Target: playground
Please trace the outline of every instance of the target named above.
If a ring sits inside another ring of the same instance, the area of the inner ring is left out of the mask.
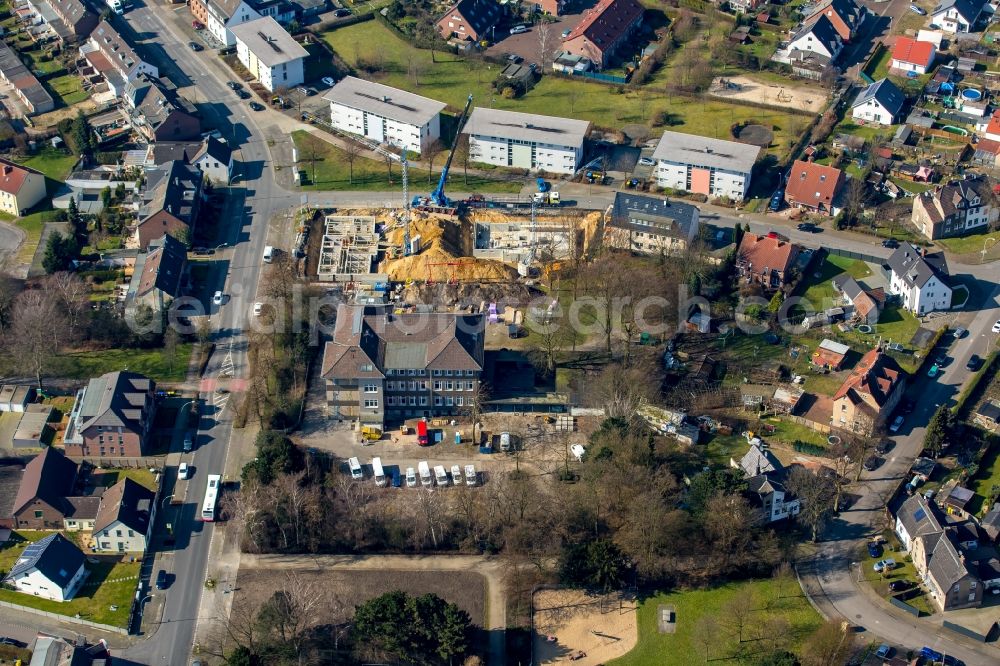
[[[762,82],[747,76],[737,76],[733,77],[715,77],[707,93],[715,97],[740,100],[773,106],[794,108],[816,113],[820,113],[827,100],[826,94],[822,89],[799,86]]]
[[[568,589],[564,590],[539,590],[534,595],[534,664],[549,664],[570,662],[583,666],[595,666],[626,654],[636,645],[638,637],[637,612],[639,606],[633,597],[615,593],[607,595],[591,594],[581,590]]]

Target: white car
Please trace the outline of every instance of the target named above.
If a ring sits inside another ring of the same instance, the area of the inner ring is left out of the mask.
[[[998,320],[992,327],[992,332],[995,333],[1000,333],[1000,320]]]
[[[216,291],[213,296],[213,304],[218,305],[222,305],[224,298],[223,291]]]
[[[641,166],[654,166],[655,162],[652,158],[648,157],[641,157],[638,162]]]
[[[331,77],[324,77],[320,80],[323,84],[331,87],[335,84],[335,80]]]
[[[407,487],[416,487],[417,481],[416,474],[414,468],[408,467],[406,471],[406,483]]]
[[[182,480],[187,480],[190,475],[190,468],[186,462],[182,462],[178,468],[178,478]]]
[[[894,559],[890,558],[887,558],[874,563],[873,567],[874,571],[879,572],[887,572],[891,571],[896,567],[896,563]]]
[[[894,433],[898,432],[902,425],[904,421],[904,416],[900,415],[895,418],[895,419],[889,428],[890,432]]]
[[[259,302],[255,302],[253,306],[253,316],[258,317],[260,316],[262,311],[263,303]]]
[[[920,7],[914,4],[910,4],[909,8],[913,12],[923,16],[927,14],[927,11]]]
[[[193,447],[193,435],[189,432],[186,433],[183,441],[182,448],[184,452],[188,452],[192,451]]]
[[[524,25],[517,25],[510,29],[510,34],[513,35],[525,33],[529,31],[528,27]]]

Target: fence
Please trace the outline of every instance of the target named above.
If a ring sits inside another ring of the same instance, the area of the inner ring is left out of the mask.
[[[826,247],[825,249],[827,253],[842,257],[860,260],[880,265],[885,261],[883,258],[872,255],[845,250],[837,248]]]
[[[787,415],[786,418],[798,424],[803,425],[811,429],[824,434],[829,434],[834,430],[830,425],[812,421],[801,416]]]
[[[888,599],[892,605],[916,617],[920,617],[920,611],[916,608],[893,596]]]
[[[936,129],[914,126],[913,130],[917,133],[923,136],[929,136],[941,138],[957,143],[968,144],[972,143],[972,136],[958,134],[941,129]]]
[[[157,470],[162,470],[165,464],[165,457],[160,456],[126,457],[77,456],[67,455],[67,457],[76,462],[86,462],[95,466],[107,469],[113,469],[117,468],[126,469],[132,469],[153,468]]]
[[[988,639],[988,637],[997,623],[992,624],[985,635],[976,632],[963,626],[955,624],[945,619],[942,624],[943,627],[961,635],[985,643]]]
[[[48,617],[59,621],[63,621],[85,625],[94,628],[123,635],[128,635],[127,629],[122,628],[89,621],[75,616],[62,615],[4,601],[0,601],[0,607]]]

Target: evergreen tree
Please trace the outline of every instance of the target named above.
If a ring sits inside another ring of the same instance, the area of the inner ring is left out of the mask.
[[[946,445],[947,441],[952,425],[952,412],[947,406],[941,406],[936,411],[928,424],[925,436],[924,447],[934,455],[939,455]]]

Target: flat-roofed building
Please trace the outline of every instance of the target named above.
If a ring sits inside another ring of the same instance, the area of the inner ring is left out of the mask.
[[[699,209],[689,203],[617,191],[613,205],[609,207],[605,225],[603,238],[605,245],[648,255],[671,254],[687,251],[697,234],[699,222]]]
[[[738,201],[745,198],[749,190],[753,168],[761,149],[753,145],[669,131],[663,134],[652,156],[657,163],[655,170],[657,184],[661,187],[704,194],[708,196],[729,198]]]
[[[440,114],[447,104],[392,87],[348,76],[340,81],[323,96],[331,104],[331,125],[339,130],[364,137],[375,142],[390,144],[419,154],[440,137]]]
[[[554,173],[573,174],[579,166],[583,156],[584,141],[590,127],[589,121],[476,107],[462,131],[469,136],[469,153],[471,161],[501,166],[539,170]]]

